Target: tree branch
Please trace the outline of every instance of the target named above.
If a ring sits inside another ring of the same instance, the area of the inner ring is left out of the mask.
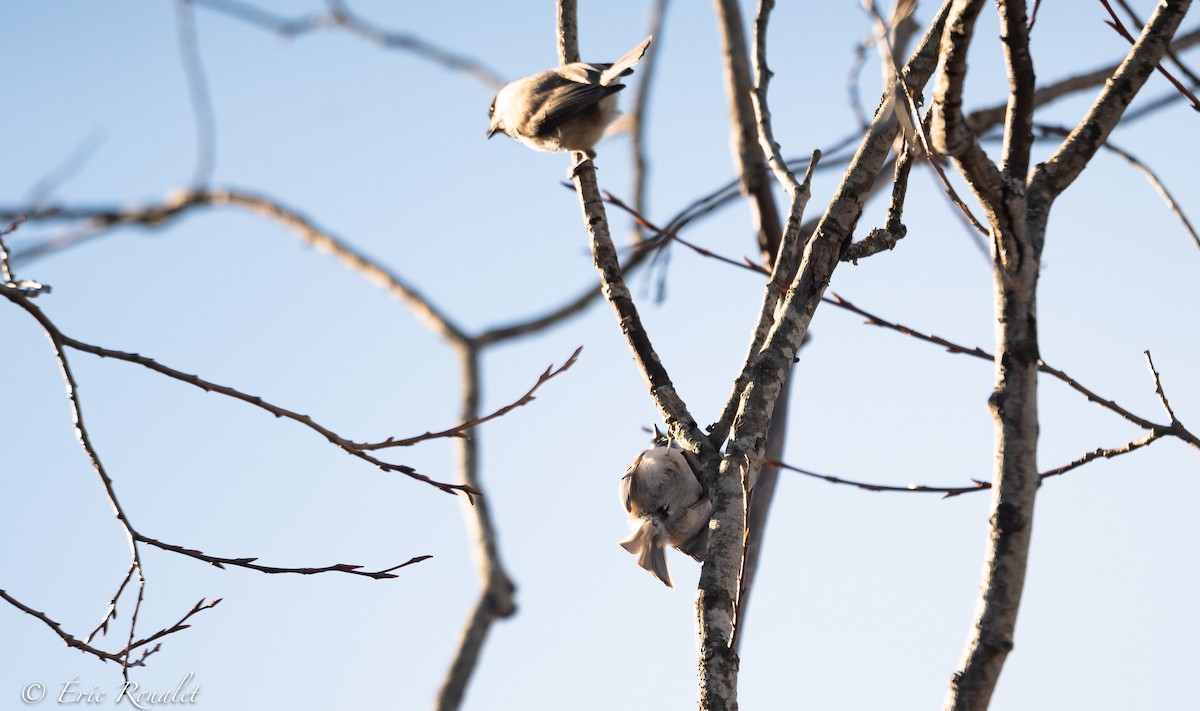
[[[1133,98],[1145,83],[1160,61],[1190,4],[1190,0],[1164,0],[1158,6],[1133,47],[1107,83],[1085,116],[1053,155],[1035,169],[1030,182],[1031,199],[1048,204],[1064,191],[1079,175],[1106,140]]]
[[[749,198],[763,264],[770,265],[780,250],[780,242],[783,231],[773,193],[767,175],[766,153],[759,137],[759,127],[753,103],[753,89],[745,34],[738,0],[715,0],[719,29],[722,35],[725,84],[730,106],[732,125],[732,148],[734,155],[734,164],[738,171],[741,192]],[[765,44],[765,28],[760,41]],[[765,78],[760,73],[759,83]],[[761,71],[770,73],[764,66]]]
[[[189,0],[200,6],[290,39],[321,30],[341,30],[371,42],[385,49],[407,52],[450,70],[462,72],[490,88],[495,89],[505,83],[498,74],[478,61],[430,43],[411,34],[389,31],[372,24],[351,13],[342,1],[331,2],[332,9],[326,13],[290,18],[285,18],[235,0]]]
[[[972,478],[973,486],[946,487],[922,484],[896,485],[879,484],[845,478],[816,472],[782,462],[772,462],[779,468],[837,485],[844,485],[871,492],[912,493],[932,493],[941,494],[946,498],[992,489],[992,482]],[[1101,458],[1109,459],[1135,451],[1165,437],[1168,433],[1161,430],[1154,430],[1139,439],[1115,448],[1101,448],[1088,452],[1067,464],[1043,472],[1038,475],[1042,481],[1052,477],[1059,476]]]

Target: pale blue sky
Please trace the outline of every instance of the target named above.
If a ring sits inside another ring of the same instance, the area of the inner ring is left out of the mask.
[[[347,576],[265,576],[147,551],[142,633],[173,622],[201,597],[224,598],[134,674],[146,689],[170,689],[193,671],[202,709],[429,708],[479,588],[455,499],[347,456],[305,428],[127,364],[72,354],[89,427],[128,513],[143,533],[222,556],[259,556],[265,565],[395,564],[422,553],[435,557],[386,582]],[[575,198],[560,186],[570,159],[483,137],[491,91],[464,75],[333,32],[288,41],[199,8],[196,22],[218,129],[214,184],[265,193],[292,207],[402,274],[471,331],[497,325],[564,301],[595,278]],[[485,353],[485,408],[508,403],[582,343],[580,363],[541,391],[536,402],[480,429],[484,474],[521,613],[494,628],[465,706],[470,709],[690,708],[694,703],[693,562],[670,557],[676,590],[665,589],[616,545],[627,533],[616,485],[656,415],[609,308],[601,304],[553,332]],[[402,305],[276,224],[232,208],[194,213],[163,231],[126,230],[17,269],[55,289],[37,302],[69,336],[141,354],[299,410],[355,440],[411,435],[456,422],[459,370],[449,350]],[[740,691],[744,708],[930,709],[939,705],[970,625],[986,532],[987,500],[870,493],[787,477],[780,487],[745,640]],[[1016,645],[992,708],[1182,708],[1193,700],[1199,626],[1193,502],[1200,496],[1200,453],[1173,440],[1074,472],[1043,487]],[[84,142],[96,142],[87,163],[52,195],[63,202],[121,204],[154,201],[192,179],[196,140],[170,2],[5,2],[0,37],[6,106],[0,114],[0,205],[16,204]],[[1104,153],[1053,209],[1039,300],[1044,359],[1142,416],[1163,420],[1141,352],[1151,348],[1180,419],[1200,428],[1199,338],[1200,252],[1137,171]],[[798,466],[884,483],[960,484],[990,475],[992,367],[874,328],[843,312],[821,308],[796,375],[787,459]],[[13,307],[0,308],[0,502],[0,586],[81,636],[97,624],[127,565],[127,544],[74,437],[60,374],[37,323]],[[969,345],[992,345],[990,271],[926,170],[913,173],[905,240],[892,252],[837,270],[831,289],[867,309]],[[733,177],[717,35],[711,4],[676,1],[667,16],[648,130],[651,217],[659,221]],[[760,295],[760,278],[676,248],[668,269],[669,301],[654,306],[646,276],[634,277],[648,329],[679,390],[702,424],[714,420],[742,357]],[[791,156],[835,143],[854,127],[844,88],[852,50],[870,26],[857,2],[783,4],[772,23],[772,101],[777,137]],[[554,63],[553,3],[401,3],[354,1],[363,17],[480,59],[508,78],[531,73]],[[0,607],[0,707],[15,706],[25,683],[115,690],[120,670],[65,648],[40,621]],[[1032,41],[1041,82],[1113,61],[1126,50],[1097,3],[1043,3]],[[1136,428],[1045,378],[1039,464],[1046,469],[1141,436]],[[1152,165],[1196,218],[1197,115],[1180,106],[1115,133],[1112,140]],[[588,3],[580,9],[584,59],[610,61],[644,37],[649,2]],[[1005,95],[993,10],[980,19],[967,106],[993,105]],[[741,203],[694,227],[684,236],[731,257],[754,253],[748,210]],[[629,195],[629,139],[619,136],[598,147],[601,186]],[[451,446],[435,441],[395,456],[437,479],[453,477]],[[1038,114],[1046,122],[1073,124],[1094,96],[1090,92]],[[31,224],[7,240],[17,250],[57,231]],[[821,210],[837,179],[828,172],[817,181],[808,214]],[[255,2],[289,14],[319,9],[319,2]],[[875,106],[880,72],[864,72],[864,105]],[[858,227],[864,233],[884,214],[877,200]],[[1155,75],[1143,97],[1163,96],[1171,88]]]

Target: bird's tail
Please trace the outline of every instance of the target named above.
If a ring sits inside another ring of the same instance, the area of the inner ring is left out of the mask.
[[[637,555],[637,564],[652,573],[668,587],[673,587],[670,578],[665,555],[665,546],[667,538],[667,533],[661,523],[651,518],[645,519],[637,530],[627,540],[622,541],[620,545],[632,554]]]
[[[604,69],[601,75],[600,86],[608,86],[618,78],[631,72],[633,66],[639,62],[653,39],[652,35],[646,38],[642,43],[611,65]]]

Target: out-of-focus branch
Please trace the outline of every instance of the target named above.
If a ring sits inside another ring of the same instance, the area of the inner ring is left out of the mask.
[[[191,186],[198,189],[208,185],[214,171],[216,148],[216,124],[211,97],[208,87],[196,32],[193,4],[196,0],[174,0],[177,30],[177,39],[183,67],[187,82],[196,128],[196,163]]]
[[[648,212],[647,193],[649,166],[646,155],[645,136],[650,95],[657,67],[657,58],[663,43],[663,26],[668,0],[656,0],[652,10],[647,35],[655,38],[639,63],[640,79],[633,104],[633,108],[629,115],[633,164],[633,176],[632,197],[635,210],[642,215]],[[644,238],[640,226],[635,224],[635,241],[640,243]]]
[[[505,325],[492,327],[474,336],[471,340],[481,347],[495,344],[539,333],[583,311],[602,296],[601,284],[594,283],[583,290],[576,296],[562,305],[553,308],[540,315],[519,320]],[[659,241],[648,241],[636,245],[620,265],[623,274],[631,274],[662,247]],[[576,190],[575,184],[564,183],[572,191]],[[633,209],[621,202],[621,208],[629,211]],[[636,220],[641,219],[637,211],[633,211]],[[661,230],[651,227],[658,234]]]
[[[3,237],[16,231],[26,218],[23,216],[12,222],[7,228],[0,229],[0,279],[7,285],[14,283],[14,277],[9,264],[9,253]]]
[[[61,206],[46,206],[27,212],[30,223],[67,220],[83,221],[90,227],[107,230],[120,225],[135,225],[154,229],[161,228],[191,211],[216,206],[235,206],[272,219],[294,231],[306,243],[320,250],[331,254],[344,264],[404,302],[437,333],[453,341],[466,340],[468,335],[459,326],[419,291],[396,273],[357,250],[346,241],[326,230],[298,211],[272,198],[239,189],[216,189],[175,193],[160,203],[126,207],[97,206],[93,207]],[[40,251],[30,250],[13,255],[16,260],[27,260],[40,255]],[[0,221],[8,214],[17,214],[14,209],[0,208]],[[51,246],[49,251],[56,251],[61,246]]]
[[[35,182],[28,192],[27,202],[32,206],[40,205],[50,199],[54,192],[82,169],[100,146],[104,137],[104,132],[99,129],[92,129],[79,143],[66,158],[49,170]]]
[[[436,706],[439,711],[451,711],[460,707],[489,631],[495,621],[515,615],[517,608],[514,598],[516,587],[504,567],[500,554],[498,536],[489,501],[484,496],[473,507],[465,507],[463,512],[472,544],[472,550],[480,576],[482,591],[463,631],[457,651],[440,688]],[[479,418],[482,383],[482,371],[479,365],[480,349],[469,342],[457,348],[461,363],[463,386],[461,416],[466,422]],[[476,438],[460,439],[456,446],[463,483],[482,490],[483,486]],[[569,367],[578,355],[578,349],[564,367]]]
[[[744,28],[738,0],[715,0],[719,29],[722,35],[725,82],[729,100],[732,125],[732,147],[735,165],[738,170],[741,192],[749,198],[757,232],[762,263],[770,266],[779,252],[783,228],[780,222],[779,213],[767,174],[767,158],[759,138],[759,129],[752,98],[754,91]]]
[[[1120,68],[1120,62],[1080,74],[1064,78],[1037,88],[1034,92],[1033,100],[1036,107],[1042,107],[1081,91],[1102,85]],[[972,129],[978,134],[994,126],[1002,124],[1007,108],[1007,103],[972,111],[968,118],[968,122]],[[1200,27],[1177,37],[1169,46],[1172,51],[1181,52],[1200,44]]]
[[[1145,163],[1130,152],[1115,145],[1110,141],[1106,141],[1102,148],[1126,160],[1143,173],[1150,184],[1180,221],[1196,245],[1200,248],[1200,234],[1184,212],[1180,204],[1156,172]],[[1044,136],[1055,136],[1064,137],[1070,135],[1070,130],[1064,127],[1047,125],[1038,123],[1034,127]]]
[[[389,50],[396,50],[412,54],[450,70],[462,72],[490,88],[495,89],[505,83],[497,73],[478,61],[426,41],[412,34],[386,30],[353,14],[342,1],[330,2],[330,10],[325,13],[286,18],[236,0],[189,0],[201,7],[288,38],[294,38],[317,31],[330,30],[344,31]]]

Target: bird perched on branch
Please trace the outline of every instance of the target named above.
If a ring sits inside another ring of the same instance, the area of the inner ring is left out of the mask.
[[[612,64],[571,63],[511,82],[500,88],[489,109],[490,123],[487,138],[502,132],[532,148],[543,151],[583,151],[589,159],[596,157],[593,148],[609,125],[618,117],[616,94],[625,87],[619,81],[621,77],[631,74],[652,40],[649,36],[640,45]]]
[[[689,459],[693,455],[681,449],[677,443],[666,438],[655,428],[655,446],[639,454],[621,479],[621,498],[631,521],[636,527],[635,532],[620,545],[637,557],[637,563],[657,577],[669,587],[673,587],[666,562],[665,548],[668,544],[700,561],[704,558],[712,507]]]

